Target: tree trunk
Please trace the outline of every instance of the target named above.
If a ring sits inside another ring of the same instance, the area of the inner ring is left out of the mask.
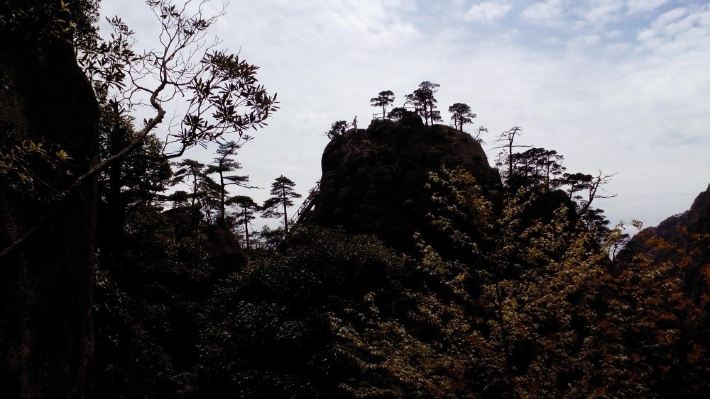
[[[509,169],[508,178],[509,180],[512,178],[513,174],[513,160],[512,156],[513,152],[512,151],[513,145],[513,141],[511,140],[509,144],[509,159],[508,157]]]
[[[123,160],[118,160],[111,165],[109,169],[109,194],[107,200],[111,215],[110,220],[111,240],[120,241],[120,234],[123,224],[123,206],[121,202],[122,172]],[[123,137],[123,132],[120,127],[120,116],[117,103],[113,108],[114,125],[111,132],[110,145],[110,153],[114,154],[121,150],[125,145]]]
[[[219,172],[220,180],[220,225],[223,226],[225,225],[225,217],[226,209],[225,205],[226,189],[224,182],[223,170],[222,172],[221,168]]]
[[[248,217],[247,210],[246,206],[243,206],[244,227],[245,229],[245,240],[246,248],[249,249],[250,247],[249,239],[248,222]]]
[[[193,187],[192,204],[193,209],[194,207],[196,202],[198,190],[197,184],[198,185],[197,177],[197,173],[195,172],[193,172]]]
[[[284,219],[284,230],[286,235],[288,232],[288,222],[286,201],[287,201],[285,190],[285,185],[282,184],[282,199],[283,203]]]
[[[117,256],[122,250],[124,218],[124,205],[121,198],[123,160],[118,160],[109,166],[109,186],[106,200],[107,204],[107,208],[105,222],[105,233],[101,234],[103,242],[101,244],[106,250],[102,252],[102,262],[114,262]],[[110,133],[109,146],[110,153],[114,154],[120,151],[126,144],[124,139],[125,131],[121,129],[120,120],[119,104],[115,103],[112,109],[114,121],[114,125]],[[100,220],[98,224],[103,224],[104,221]]]

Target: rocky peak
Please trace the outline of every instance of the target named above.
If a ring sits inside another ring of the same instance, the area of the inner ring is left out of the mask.
[[[693,297],[697,298],[701,295],[710,293],[705,274],[710,270],[710,184],[706,191],[699,194],[694,201],[690,209],[680,214],[672,216],[663,221],[656,227],[646,228],[635,236],[620,255],[618,259],[621,264],[628,262],[636,255],[641,253],[649,255],[655,263],[669,261],[683,266],[679,269],[680,277],[684,280],[687,292]],[[688,262],[681,262],[680,258],[686,258]]]
[[[471,172],[486,193],[499,189],[501,183],[497,171],[490,166],[481,145],[468,134],[444,125],[425,126],[417,115],[408,115],[398,121],[374,121],[367,129],[351,130],[333,139],[325,149],[322,159],[322,176],[319,195],[315,200],[315,206],[307,219],[320,225],[331,227],[341,227],[350,232],[375,234],[390,244],[402,248],[411,247],[413,233],[424,225],[428,198],[425,188],[428,172],[438,170],[444,167],[451,168],[462,167]]]

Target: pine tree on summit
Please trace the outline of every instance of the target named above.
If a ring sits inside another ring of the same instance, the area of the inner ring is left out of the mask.
[[[451,119],[454,123],[454,127],[460,131],[463,131],[463,126],[466,124],[472,123],[474,118],[476,118],[476,114],[472,112],[470,106],[464,103],[456,103],[450,106],[448,110],[452,114]]]
[[[326,131],[326,136],[331,140],[332,140],[336,137],[344,135],[346,131],[348,126],[347,122],[343,120],[341,120],[334,122],[331,126],[330,130]]]
[[[294,191],[295,182],[282,175],[272,183],[271,196],[264,203],[262,217],[275,218],[283,217],[284,225],[284,233],[288,233],[288,219],[287,208],[294,205],[292,199],[302,197],[301,195]]]
[[[383,120],[387,118],[387,107],[393,104],[395,97],[394,93],[390,90],[386,90],[380,92],[377,97],[372,98],[370,101],[372,107],[382,107],[382,118]]]
[[[429,126],[434,124],[434,122],[441,121],[440,111],[437,110],[435,95],[440,85],[424,80],[414,92],[406,96],[406,104],[413,106],[418,114],[424,118],[425,125]]]

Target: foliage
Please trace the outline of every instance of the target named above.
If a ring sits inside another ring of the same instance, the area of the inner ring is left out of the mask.
[[[95,310],[97,371],[96,397],[123,397],[136,395],[154,397],[189,397],[197,388],[193,357],[197,354],[195,336],[197,327],[204,319],[201,303],[212,290],[211,283],[220,273],[219,258],[210,241],[215,239],[208,228],[199,222],[196,214],[186,209],[162,214],[159,209],[148,206],[134,209],[128,213],[122,239],[124,251],[112,258],[99,258]]]
[[[241,164],[233,159],[237,151],[240,147],[237,143],[233,141],[220,143],[216,152],[217,154],[212,164],[207,167],[204,173],[207,175],[217,174],[218,178],[215,183],[218,185],[219,214],[218,219],[219,224],[226,226],[228,225],[227,217],[228,187],[231,186],[248,187],[249,176],[229,174],[241,169]]]
[[[326,136],[331,140],[332,140],[337,137],[341,136],[346,132],[348,125],[346,121],[340,120],[341,121],[337,121],[332,124],[330,129],[326,132]]]
[[[397,121],[401,119],[410,113],[406,108],[400,107],[395,107],[387,114],[387,118],[392,120]]]
[[[407,103],[413,106],[418,114],[423,117],[426,125],[433,124],[437,121],[441,120],[440,112],[436,108],[437,101],[435,95],[440,85],[424,80],[414,92],[406,96]]]
[[[70,2],[61,1],[34,1],[30,2],[15,0],[3,0],[0,4],[0,32],[6,35],[32,35],[34,40],[41,41],[57,39],[75,43],[91,40],[97,36],[97,30],[96,23],[98,19],[99,0],[78,0]],[[27,29],[28,25],[34,27],[31,31]]]
[[[0,144],[0,180],[15,192],[29,199],[44,200],[52,199],[56,192],[55,186],[46,180],[46,176],[42,176],[38,171],[51,171],[54,179],[65,179],[71,174],[72,158],[66,151],[56,146],[52,149],[48,148],[44,143],[26,139],[20,142],[9,133]]]
[[[244,238],[244,245],[248,250],[250,247],[250,232],[249,228],[252,220],[256,218],[255,213],[261,209],[260,207],[251,197],[247,196],[240,195],[228,198],[227,205],[234,205],[238,208],[235,211],[235,221],[237,225],[243,228]]]
[[[306,398],[342,397],[339,382],[344,371],[339,352],[334,346],[337,332],[329,327],[331,314],[351,313],[350,308],[371,290],[386,286],[390,275],[399,273],[400,262],[392,253],[371,237],[353,236],[342,232],[306,227],[296,230],[290,237],[288,249],[282,253],[252,259],[247,268],[224,281],[209,304],[211,322],[203,332],[200,358],[207,395],[230,393],[231,397]]]
[[[620,272],[615,271],[608,256],[610,247],[624,237],[618,230],[609,232],[604,242],[598,245],[598,231],[585,225],[580,225],[564,205],[547,220],[530,220],[525,216],[539,194],[521,189],[506,202],[498,218],[477,225],[490,231],[482,240],[493,238],[494,245],[487,251],[476,251],[480,258],[455,279],[462,284],[458,290],[474,310],[473,336],[471,352],[486,359],[486,376],[495,376],[480,389],[503,383],[508,396],[519,397],[640,397],[666,397],[682,391],[683,395],[696,396],[702,392],[703,368],[698,362],[705,344],[699,342],[697,332],[703,320],[701,308],[693,305],[672,269],[682,264],[655,265],[637,258]],[[460,209],[479,209],[467,215],[485,217],[488,206],[470,206],[470,196],[459,197],[456,181],[469,180],[458,171],[431,175],[435,183],[445,175],[451,189],[447,204],[434,220],[452,238],[449,245],[459,248],[466,245],[477,250],[476,240],[461,232]],[[434,248],[423,243],[423,260],[433,260],[432,269],[450,275],[459,260],[444,260],[436,252],[452,253],[445,248]],[[678,359],[694,359],[692,366]]]
[[[472,123],[474,118],[476,118],[476,114],[472,112],[470,106],[464,103],[456,103],[451,105],[448,110],[452,114],[451,118],[454,124],[454,127],[463,132],[463,125]]]
[[[285,233],[288,234],[289,230],[289,222],[287,208],[294,205],[293,199],[300,198],[303,196],[294,190],[295,183],[285,176],[281,175],[274,180],[270,193],[272,196],[265,201],[262,207],[262,216],[269,218],[278,218],[283,217],[284,224],[283,228]]]
[[[394,93],[390,90],[386,90],[380,92],[377,97],[375,97],[370,100],[371,106],[376,107],[382,107],[382,119],[385,119],[387,116],[387,107],[394,103],[395,98]]]

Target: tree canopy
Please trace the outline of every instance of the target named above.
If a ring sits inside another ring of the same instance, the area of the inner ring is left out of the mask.
[[[440,112],[437,109],[435,95],[441,85],[424,80],[414,92],[406,96],[407,103],[415,108],[415,110],[424,120],[426,125],[433,124],[437,121],[441,120]]]
[[[371,106],[376,107],[381,107],[382,111],[382,119],[385,119],[387,116],[387,107],[394,103],[395,97],[394,93],[390,90],[386,90],[380,92],[377,97],[371,98],[370,103],[371,101]]]
[[[330,128],[326,133],[327,137],[332,140],[336,137],[342,136],[346,131],[348,126],[347,122],[343,120],[340,120],[333,123]]]
[[[476,118],[476,114],[472,112],[470,106],[464,103],[455,103],[449,107],[448,111],[452,114],[450,119],[454,122],[454,127],[463,132],[463,125],[472,123],[474,118]]]
[[[274,180],[270,193],[271,197],[266,200],[262,207],[263,211],[262,216],[269,218],[278,218],[283,217],[283,224],[284,232],[288,235],[289,229],[289,221],[287,208],[294,205],[293,199],[300,198],[303,196],[294,190],[295,184],[292,180],[282,175]]]

